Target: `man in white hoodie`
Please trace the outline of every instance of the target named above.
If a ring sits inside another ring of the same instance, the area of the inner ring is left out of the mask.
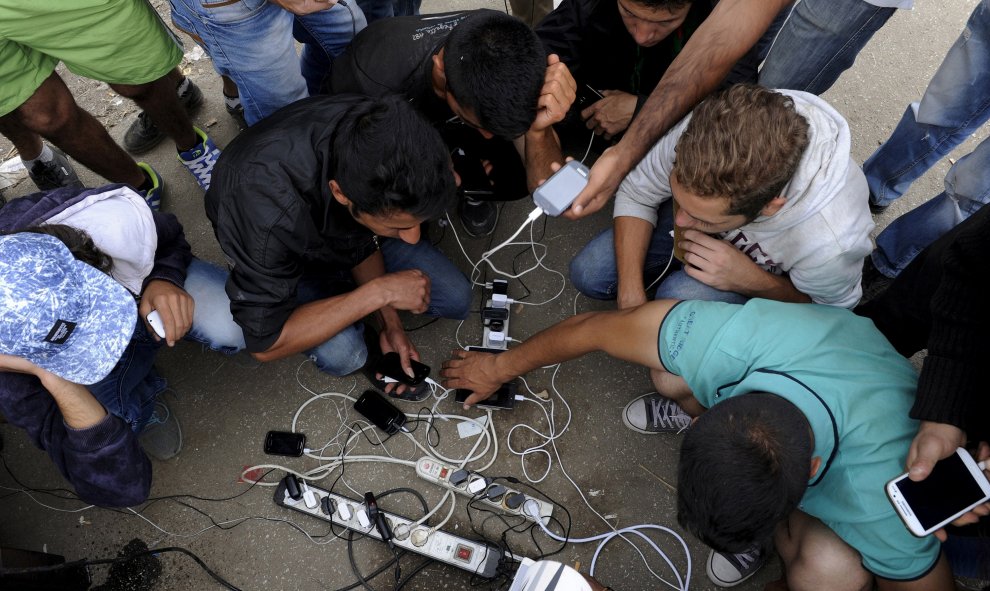
[[[869,234],[874,226],[868,205],[868,190],[863,171],[850,159],[850,134],[846,121],[822,99],[801,91],[779,91],[751,85],[737,85],[711,96],[661,139],[620,186],[614,206],[614,227],[594,238],[571,262],[571,279],[579,291],[595,299],[617,299],[620,310],[639,306],[647,301],[646,288],[663,279],[656,291],[656,299],[702,300],[741,303],[756,297],[787,302],[809,302],[851,308],[860,300],[863,261],[872,249]],[[627,427],[644,434],[682,431],[692,418],[664,394],[677,397],[681,392],[658,372],[651,373],[657,390],[632,400],[622,414]]]
[[[617,299],[620,310],[647,302],[647,282],[655,283],[669,267],[680,269],[666,276],[657,291],[656,298],[695,299],[741,303],[752,297],[853,307],[860,299],[862,262],[871,249],[869,234],[874,226],[868,207],[868,191],[864,175],[850,157],[850,134],[846,121],[826,103],[812,94],[796,91],[775,91],[751,85],[738,85],[710,97],[662,138],[619,187],[614,208],[614,226],[594,239],[571,262],[571,280],[582,293],[596,299]],[[684,264],[672,261],[672,251]],[[670,234],[676,225],[676,243]]]

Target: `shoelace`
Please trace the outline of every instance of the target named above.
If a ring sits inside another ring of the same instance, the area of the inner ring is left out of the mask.
[[[725,554],[724,556],[732,562],[733,562],[740,572],[747,570],[750,566],[758,561],[761,556],[761,552],[759,548],[753,548],[744,552],[736,554]]]
[[[691,420],[673,401],[656,399],[651,401],[651,408],[654,428],[669,429],[676,426],[680,431],[685,429],[691,424]]]
[[[155,410],[146,424],[146,427],[157,424],[165,424],[170,416],[170,411],[166,405],[160,402],[155,402]]]

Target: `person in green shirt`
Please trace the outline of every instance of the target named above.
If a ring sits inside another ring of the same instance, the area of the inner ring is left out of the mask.
[[[441,372],[447,387],[472,389],[468,405],[487,398],[502,383],[529,370],[567,360],[595,350],[663,372],[661,393],[676,400],[696,421],[684,438],[678,473],[678,516],[680,524],[724,556],[749,550],[750,560],[727,571],[709,558],[709,576],[722,587],[738,583],[758,570],[771,538],[785,566],[785,589],[869,589],[875,580],[880,590],[953,590],[952,576],[935,537],[914,538],[900,521],[884,494],[884,482],[904,472],[905,460],[918,423],[908,417],[918,380],[910,363],[898,354],[871,322],[842,309],[814,304],[791,304],[753,298],[744,305],[716,302],[659,300],[628,310],[585,314],[568,319],[498,356],[457,351]],[[641,406],[629,404],[626,415]]]

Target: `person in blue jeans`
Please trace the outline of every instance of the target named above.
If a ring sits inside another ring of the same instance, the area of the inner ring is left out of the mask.
[[[469,313],[472,297],[471,283],[444,255],[420,239],[420,224],[443,213],[455,197],[455,180],[448,153],[438,132],[397,96],[377,99],[356,95],[318,96],[298,102],[244,131],[233,143],[234,151],[215,168],[217,182],[206,195],[206,210],[220,244],[231,265],[229,273],[215,266],[193,262],[186,285],[198,303],[190,338],[227,353],[243,349],[262,362],[306,352],[322,371],[342,376],[362,368],[368,356],[360,320],[374,314],[381,325],[380,346],[384,352],[396,351],[411,376],[410,360],[420,356],[402,326],[397,310],[462,319]]]
[[[828,90],[843,72],[852,66],[858,54],[877,31],[885,24],[898,8],[911,8],[914,0],[800,0],[781,13],[757,45],[759,53],[765,60],[759,72],[759,83],[770,88],[800,90],[818,95]]]
[[[211,58],[217,72],[230,78],[237,86],[246,124],[252,125],[284,106],[318,92],[333,59],[347,47],[355,34],[366,26],[365,15],[356,1],[347,5],[309,0],[242,0],[235,2],[204,2],[200,0],[170,0],[172,20],[176,27],[194,38]],[[296,54],[295,41],[303,44],[301,57]],[[380,2],[371,2],[377,12]]]
[[[863,165],[870,190],[870,202],[874,211],[881,211],[905,193],[913,182],[982,126],[990,117],[990,10],[987,0],[983,0],[974,9],[963,32],[950,49],[929,84],[920,102],[910,104],[890,137]],[[990,200],[990,143],[983,141],[969,154],[957,161],[946,174],[943,192],[891,223],[877,238],[877,247],[872,256],[872,263],[881,274],[891,278],[898,275],[918,253],[950,229],[974,213]]]

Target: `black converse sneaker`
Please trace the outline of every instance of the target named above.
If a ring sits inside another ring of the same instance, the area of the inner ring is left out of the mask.
[[[628,403],[623,412],[623,422],[629,428],[642,434],[679,433],[689,427],[693,419],[672,400],[656,392],[651,392],[638,397]]]
[[[149,151],[160,143],[167,136],[155,124],[145,111],[141,111],[138,116],[125,133],[124,146],[129,153],[139,154]],[[177,89],[178,98],[180,103],[191,116],[203,102],[203,93],[187,76]]]
[[[717,552],[713,550],[709,554],[706,567],[708,577],[716,585],[722,587],[731,587],[740,584],[755,574],[767,561],[767,552],[757,545],[741,553],[735,554]]]

